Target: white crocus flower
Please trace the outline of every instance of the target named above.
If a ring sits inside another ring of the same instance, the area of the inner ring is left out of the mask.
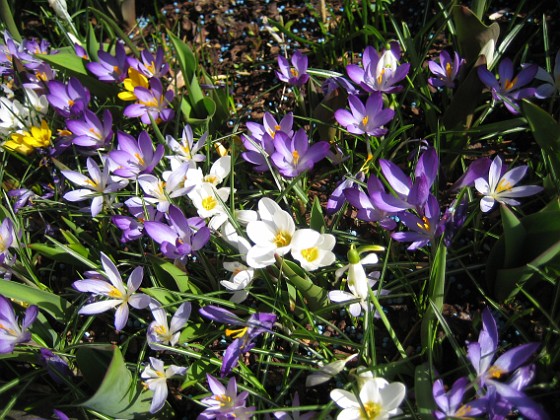
[[[153,391],[153,397],[150,409],[150,413],[154,414],[155,413],[162,409],[166,401],[168,394],[167,380],[175,376],[183,376],[188,368],[171,365],[165,370],[163,361],[156,358],[150,357],[150,366],[146,367],[141,376],[148,388]]]
[[[528,186],[515,186],[526,174],[528,167],[524,165],[514,168],[501,175],[502,169],[502,161],[499,156],[496,156],[489,167],[488,179],[482,177],[475,180],[475,187],[479,193],[483,194],[480,204],[481,211],[486,212],[490,211],[496,202],[511,205],[519,205],[520,203],[515,198],[530,196],[539,193],[543,188],[539,186],[530,185]]]
[[[190,302],[186,302],[180,305],[175,312],[171,320],[171,324],[169,326],[167,319],[167,313],[156,300],[150,303],[150,309],[155,320],[149,325],[147,334],[148,338],[148,343],[152,349],[157,349],[157,345],[153,345],[156,343],[168,344],[171,346],[175,346],[179,339],[180,331],[186,324],[191,314],[192,306]]]
[[[320,267],[331,265],[336,259],[332,250],[336,244],[336,240],[334,236],[330,234],[322,234],[312,229],[303,229],[296,231],[292,239],[291,253],[294,258],[299,261],[301,265],[305,270],[312,271]]]
[[[170,160],[172,166],[185,162],[189,162],[191,167],[196,167],[196,162],[202,162],[206,159],[205,155],[198,153],[205,145],[208,133],[204,133],[195,144],[192,129],[189,125],[186,125],[183,130],[181,139],[178,141],[169,135],[166,136],[166,140],[169,147],[176,154],[173,156],[167,156]]]
[[[246,262],[246,256],[249,250],[252,246],[248,240],[239,234],[234,225],[228,220],[221,226],[220,232],[224,240],[237,249],[242,259]],[[259,220],[258,212],[251,210],[236,210],[235,215],[236,221],[242,226],[246,226],[248,223]]]
[[[26,121],[28,117],[28,111],[16,98],[12,101],[4,97],[0,97],[0,135],[8,136],[11,133],[24,128],[24,121]]]
[[[188,190],[183,187],[182,180],[175,178],[170,175],[167,179],[161,180],[155,176],[150,174],[143,174],[138,177],[138,182],[146,195],[145,201],[156,205],[159,212],[167,212],[171,203],[169,202],[170,198],[181,196],[186,194]]]
[[[221,203],[228,200],[230,192],[230,188],[224,188],[216,189],[211,183],[203,182],[199,187],[192,190],[188,195],[196,209],[199,216],[203,218],[208,218],[219,215],[225,215],[225,218],[222,223],[227,219],[227,215]]]
[[[275,260],[274,255],[277,254],[282,256],[289,252],[291,248],[292,239],[295,232],[295,224],[290,214],[283,210],[272,200],[268,198],[262,198],[258,204],[258,212],[261,220],[252,222],[247,225],[247,235],[256,244],[247,252],[247,261],[248,265],[254,268],[262,268],[274,264]]]
[[[338,415],[336,419],[343,420],[359,420],[363,419],[376,420],[384,420],[403,412],[398,408],[404,399],[406,391],[405,385],[399,382],[390,383],[386,380],[382,378],[366,378],[360,388],[358,397],[352,393],[342,389],[333,389],[330,394],[331,398],[337,405],[343,409]]]
[[[102,171],[92,158],[88,158],[86,162],[90,178],[78,172],[72,171],[61,171],[64,176],[73,183],[83,188],[68,192],[62,198],[72,202],[82,201],[87,199],[92,198],[91,209],[91,213],[93,217],[97,216],[102,210],[105,199],[107,195],[120,190],[129,183],[125,180],[114,181],[109,174],[109,165],[105,165]]]
[[[243,302],[248,297],[248,291],[245,289],[252,283],[254,276],[254,269],[250,268],[243,264],[238,262],[224,262],[223,267],[227,270],[232,273],[232,274],[229,280],[223,280],[219,282],[227,289],[233,293],[230,301],[237,303]]]
[[[46,95],[39,95],[32,89],[28,88],[24,88],[26,101],[25,102],[28,108],[41,115],[45,115],[48,111],[49,104]]]
[[[360,259],[357,251],[353,247],[348,253],[349,264],[337,270],[335,274],[338,279],[347,271],[347,284],[351,294],[341,290],[330,291],[328,294],[330,300],[334,302],[344,302],[353,299],[359,299],[359,302],[352,303],[349,307],[349,312],[356,317],[360,315],[362,309],[369,310],[369,292],[373,284],[371,279],[368,279],[365,270],[363,266],[375,264],[379,261],[376,253],[371,253]]]

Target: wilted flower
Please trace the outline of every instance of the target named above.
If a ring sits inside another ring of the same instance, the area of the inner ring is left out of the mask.
[[[306,387],[311,387],[319,385],[326,382],[330,380],[342,371],[345,367],[348,362],[356,358],[359,355],[356,353],[344,359],[334,361],[326,365],[322,366],[316,371],[307,376],[306,381]]]
[[[500,62],[498,70],[499,80],[484,66],[479,66],[477,70],[479,78],[486,86],[491,91],[493,99],[498,102],[503,102],[507,109],[513,114],[519,114],[520,110],[517,101],[521,99],[533,96],[536,92],[536,88],[523,88],[532,81],[537,73],[538,67],[536,64],[527,65],[516,75],[514,75],[513,63],[509,58],[505,58]]]
[[[196,418],[201,420],[208,419],[233,419],[248,420],[253,414],[255,407],[246,407],[246,400],[249,394],[246,390],[237,395],[237,385],[235,377],[230,378],[226,387],[217,379],[207,373],[208,384],[213,395],[202,399],[200,402],[208,407]]]
[[[317,414],[314,412],[308,412],[302,415],[301,416],[299,410],[292,410],[288,412],[286,411],[277,411],[273,413],[274,417],[279,420],[308,420],[313,418]],[[293,396],[292,401],[292,408],[296,408],[300,406],[300,401],[298,392],[296,391]]]
[[[377,92],[370,95],[364,105],[358,97],[354,95],[350,95],[348,100],[351,112],[344,109],[337,110],[334,115],[338,123],[345,127],[350,133],[357,134],[367,134],[371,136],[383,136],[388,130],[381,127],[389,122],[394,116],[395,112],[391,109],[383,108],[383,102],[381,93]]]
[[[337,419],[342,420],[376,419],[385,419],[403,413],[398,407],[404,399],[406,391],[405,385],[399,382],[389,383],[386,379],[375,377],[369,377],[364,380],[359,390],[359,396],[342,389],[333,389],[330,394],[331,398],[337,405],[343,409],[339,414]]]
[[[156,358],[150,357],[150,365],[145,368],[141,375],[148,388],[153,391],[153,399],[150,408],[150,413],[154,414],[155,413],[162,409],[166,401],[168,394],[167,380],[175,376],[183,376],[186,372],[187,368],[174,365],[170,365],[166,370],[163,361]]]
[[[455,79],[456,79],[461,67],[465,62],[465,60],[460,58],[459,54],[455,50],[453,60],[447,51],[443,50],[440,54],[438,63],[434,61],[429,61],[428,65],[431,72],[435,77],[428,78],[428,83],[432,86],[439,87],[455,88]]]
[[[274,313],[256,313],[251,315],[246,321],[241,319],[233,313],[225,309],[213,305],[209,305],[200,309],[201,315],[215,322],[231,324],[232,325],[241,326],[241,328],[234,330],[226,329],[226,335],[235,339],[227,348],[223,358],[221,370],[221,376],[225,376],[237,365],[239,357],[243,354],[251,350],[255,345],[254,340],[260,335],[266,332],[270,332],[277,318]]]
[[[0,354],[11,353],[17,344],[28,342],[31,338],[31,334],[27,330],[35,320],[38,314],[38,307],[35,305],[31,305],[26,309],[23,321],[21,323],[21,327],[13,308],[9,301],[4,296],[0,295]]]
[[[308,62],[308,58],[299,51],[295,51],[291,59],[291,67],[286,58],[280,55],[278,57],[278,64],[280,71],[276,71],[277,78],[282,81],[298,87],[303,86],[309,79],[309,75],[307,74]]]
[[[62,358],[50,350],[45,348],[41,348],[39,356],[39,362],[46,367],[50,377],[57,383],[60,384],[64,382],[61,378],[68,377],[72,376],[72,372],[69,368],[68,363]]]
[[[527,165],[523,165],[510,170],[502,174],[502,161],[500,157],[496,155],[490,166],[487,177],[482,177],[478,178],[474,181],[475,187],[479,193],[483,194],[480,204],[481,211],[486,212],[490,211],[494,205],[496,201],[503,204],[516,205],[521,203],[514,198],[524,197],[536,194],[543,190],[542,187],[533,185],[525,186],[515,186],[526,174],[528,167]]]
[[[224,262],[223,267],[227,270],[232,273],[232,274],[229,280],[223,280],[219,283],[234,294],[229,300],[236,303],[241,303],[247,298],[248,294],[246,288],[250,285],[253,280],[255,270],[238,262]]]
[[[94,303],[87,304],[79,310],[79,314],[86,315],[92,315],[104,312],[112,308],[117,307],[114,323],[115,328],[118,332],[125,327],[129,314],[128,304],[136,309],[144,309],[150,304],[150,298],[146,295],[142,293],[136,293],[143,279],[143,267],[136,267],[132,272],[129,277],[126,287],[117,268],[107,255],[101,252],[100,257],[104,272],[87,272],[92,277],[76,281],[71,285],[78,291],[106,297],[111,299],[98,301]],[[109,281],[105,280],[106,277]]]

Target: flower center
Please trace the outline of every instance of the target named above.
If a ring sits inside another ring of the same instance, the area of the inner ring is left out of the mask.
[[[369,118],[367,115],[363,117],[361,122],[363,126],[366,126],[368,124]]]
[[[292,67],[291,69],[290,67],[290,72],[293,77],[298,77],[299,75],[299,74],[298,70]]]
[[[384,76],[386,69],[384,68],[386,67],[382,68],[377,78],[378,85],[379,83],[380,85],[383,81]]]
[[[227,407],[231,406],[232,402],[232,398],[228,395],[224,394],[220,395],[216,395],[215,398],[220,404],[220,407]]]
[[[146,165],[145,164],[145,162],[143,158],[139,153],[135,153],[134,156],[137,160],[139,165],[142,166]]]
[[[107,295],[110,297],[121,299],[123,298],[123,295],[120,290],[119,290],[115,287],[113,285]]]
[[[381,413],[381,408],[382,408],[380,404],[372,402],[368,402],[363,405],[363,409],[361,412],[361,418],[365,419],[372,420],[376,419]]]
[[[447,77],[447,78],[451,79],[453,68],[451,64],[451,63],[447,62],[445,66],[445,70]]]
[[[511,190],[512,186],[512,184],[505,179],[501,179],[496,188],[495,192],[498,193]]]
[[[424,223],[417,223],[417,226],[421,229],[428,231],[430,230],[430,223],[426,216],[423,216],[422,218],[422,222]]]
[[[201,205],[202,203],[202,207],[206,210],[209,211],[215,208],[217,204],[217,200],[213,197],[212,196],[208,196],[203,199]]]
[[[294,165],[298,165],[299,159],[300,159],[300,155],[298,151],[296,150],[295,150],[292,152],[293,160]]]
[[[509,79],[506,79],[505,84],[505,90],[509,91],[510,90],[517,84],[517,77],[516,77],[510,81]]]
[[[499,379],[505,372],[497,366],[493,365],[488,370],[488,377],[494,379]]]
[[[218,183],[218,177],[214,175],[208,175],[204,177],[204,181],[210,183],[214,185],[217,185]]]
[[[0,324],[0,330],[2,330],[6,331],[9,335],[15,336],[18,334],[14,330],[5,326],[1,323]]]
[[[306,261],[311,262],[317,259],[319,255],[319,252],[317,247],[312,247],[310,248],[304,249],[300,252]]]
[[[285,231],[278,231],[273,241],[274,244],[279,248],[284,247],[290,244],[292,237],[290,233]]]
[[[473,409],[469,406],[467,405],[463,405],[454,413],[454,417],[461,418],[467,417],[468,413]]]

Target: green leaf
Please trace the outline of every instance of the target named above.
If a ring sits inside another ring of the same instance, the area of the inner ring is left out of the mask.
[[[280,256],[276,255],[276,260],[282,272],[292,284],[305,298],[311,310],[317,310],[328,305],[327,291],[324,289],[314,284],[310,279],[305,276],[298,275],[295,270],[299,271],[303,270],[294,263],[281,258]]]
[[[112,19],[112,18],[98,10],[93,8],[89,8],[95,15],[98,19],[102,21],[124,42],[136,57],[139,57],[140,54],[136,45],[132,41],[128,35],[124,33],[124,31],[120,28],[119,24]]]
[[[560,126],[551,115],[538,106],[528,101],[524,100],[522,104],[522,109],[536,140],[539,145],[549,153],[557,155],[560,153]]]
[[[89,349],[85,347],[78,350],[77,361],[87,383],[95,385],[100,379],[100,372],[104,372],[98,388],[92,397],[77,405],[97,411],[105,415],[121,419],[132,419],[153,418],[149,411],[153,395],[152,391],[145,390],[141,383],[134,380],[126,365],[120,350],[115,345],[112,349],[112,354],[107,352],[107,348]],[[169,406],[158,413],[158,418],[169,418],[170,414]],[[109,353],[111,357],[108,367],[104,368]]]
[[[42,255],[53,260],[75,266],[77,265],[85,267],[89,266],[85,264],[82,261],[75,258],[64,250],[57,247],[52,247],[48,245],[39,243],[28,244],[28,248],[36,251]]]
[[[3,295],[9,298],[25,302],[29,304],[37,305],[41,311],[47,313],[61,323],[66,323],[66,318],[71,306],[69,302],[63,298],[53,293],[43,290],[38,289],[12,281],[0,281],[0,295]]]
[[[179,38],[171,32],[167,30],[167,34],[173,45],[177,54],[177,58],[179,62],[185,81],[190,83],[194,76],[197,66],[197,61],[190,47]]]
[[[10,34],[15,41],[20,42],[22,39],[17,26],[13,17],[10,6],[7,0],[1,0],[0,5],[0,18],[3,23]]]
[[[169,261],[150,255],[148,256],[158,280],[167,288],[171,290],[176,290],[180,292],[184,292],[188,291],[194,294],[200,293],[200,290],[191,282],[187,273]]]
[[[511,210],[507,206],[503,205],[501,207],[501,214],[504,231],[505,245],[504,267],[510,267],[514,266],[516,262],[519,262],[521,247],[526,236],[526,232],[520,221]]]
[[[314,199],[311,211],[310,222],[310,228],[319,232],[324,232],[326,227],[323,213],[321,205],[318,197],[316,196]]]
[[[432,393],[433,381],[433,371],[427,362],[416,366],[414,378],[414,385],[416,404],[418,408],[418,418],[428,420],[434,419],[432,414],[433,410],[437,408],[435,405]]]

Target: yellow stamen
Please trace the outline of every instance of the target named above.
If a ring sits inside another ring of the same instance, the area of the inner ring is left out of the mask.
[[[116,287],[112,286],[110,291],[108,292],[108,296],[111,297],[121,299],[123,298],[123,295],[120,290],[119,291]]]
[[[135,153],[134,155],[137,160],[140,166],[141,165],[145,165],[145,162],[143,158],[139,153]]]
[[[294,165],[298,165],[298,164],[300,157],[299,152],[296,150],[295,150],[292,152],[293,160]]]
[[[360,418],[371,420],[375,420],[379,415],[382,412],[382,408],[380,404],[372,402],[368,402],[363,405],[363,411],[362,409]]]
[[[511,80],[506,79],[505,85],[505,89],[507,90],[511,90],[517,83],[518,80],[516,76],[514,79],[510,81]]]
[[[467,405],[463,405],[455,412],[454,417],[461,418],[467,417],[468,413],[473,409],[469,406]]]
[[[283,231],[278,231],[273,241],[274,243],[278,248],[286,246],[290,244],[292,237],[290,233]]]
[[[290,72],[293,77],[297,77],[299,76],[299,72],[294,68],[292,68],[294,67],[290,68]]]
[[[445,67],[446,74],[448,78],[451,78],[453,69],[452,64],[448,62]]]
[[[363,117],[362,120],[362,125],[365,126],[368,124],[369,118],[367,115]]]
[[[225,407],[231,405],[232,402],[232,398],[229,396],[225,394],[221,394],[223,395],[216,395],[215,398],[220,404],[221,407]]]
[[[248,331],[248,327],[242,327],[244,328],[236,329],[226,329],[225,332],[226,336],[231,337],[235,339],[244,337]]]
[[[512,184],[505,179],[501,179],[499,183],[496,188],[495,192],[498,193],[505,191],[511,190],[512,188]]]
[[[313,247],[311,248],[304,249],[300,252],[306,261],[311,262],[317,259],[319,255],[319,252],[317,247]]]
[[[215,208],[216,207],[218,203],[214,196],[208,196],[203,199],[201,205],[202,203],[202,207],[206,210],[209,211]]]
[[[422,229],[428,231],[430,230],[430,223],[426,216],[423,216],[422,219],[422,225],[421,223],[417,223],[417,226]]]
[[[384,76],[385,72],[385,68],[382,68],[377,78],[378,85],[379,83],[380,85],[383,81]]]
[[[493,379],[499,379],[505,372],[497,366],[493,365],[488,370],[488,376]]]

